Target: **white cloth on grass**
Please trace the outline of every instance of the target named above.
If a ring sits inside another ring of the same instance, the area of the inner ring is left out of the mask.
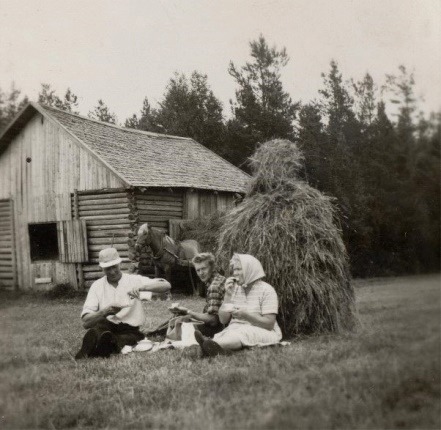
[[[134,346],[126,346],[122,348],[121,353],[126,354],[133,352],[156,352],[163,349],[168,349],[172,348],[179,349],[183,349],[190,346],[198,344],[194,335],[195,329],[194,323],[189,322],[187,323],[183,322],[181,328],[182,332],[181,339],[183,340],[175,341],[166,340],[162,342],[153,342],[146,338],[140,341]]]

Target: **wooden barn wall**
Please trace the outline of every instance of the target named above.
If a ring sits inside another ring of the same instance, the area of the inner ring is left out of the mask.
[[[118,251],[123,261],[121,268],[126,271],[129,266],[129,253],[134,244],[133,238],[135,233],[137,220],[135,209],[133,190],[127,189],[110,189],[78,192],[77,203],[75,195],[72,195],[72,217],[78,215],[80,219],[86,221],[88,254],[90,260],[82,265],[82,269],[84,281],[84,287],[89,287],[93,281],[103,276],[102,270],[98,264],[98,255],[100,250],[113,245]],[[79,211],[76,212],[76,205]]]
[[[82,190],[106,188],[120,188],[125,185],[117,176],[85,149],[58,124],[37,113],[0,155],[0,199],[12,198],[14,206],[15,242],[18,286],[23,289],[34,288],[35,278],[48,277],[55,283],[69,282],[76,286],[75,264],[64,264],[58,261],[31,262],[30,253],[28,227],[28,223],[49,222],[71,219],[71,205],[70,194],[75,189]],[[26,161],[27,156],[31,158],[31,162]]]
[[[233,193],[198,190],[188,190],[185,194],[185,202],[184,219],[193,219],[207,216],[217,211],[221,212],[235,206],[235,201]]]
[[[12,201],[7,199],[1,199],[0,202],[0,288],[14,289],[16,286],[16,278],[15,255],[13,244],[14,237],[13,236],[13,208]]]

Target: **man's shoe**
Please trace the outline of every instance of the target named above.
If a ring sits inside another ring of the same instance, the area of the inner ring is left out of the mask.
[[[89,329],[86,333],[83,339],[82,346],[79,352],[76,354],[75,359],[77,360],[87,358],[92,356],[95,351],[95,349],[97,341],[97,335],[94,329]]]
[[[203,342],[202,347],[203,352],[205,356],[212,357],[220,355],[230,355],[230,351],[223,348],[217,343],[210,339],[208,339]]]
[[[106,358],[110,356],[112,352],[115,352],[115,342],[113,334],[109,331],[104,331],[99,337],[96,346],[96,355]]]

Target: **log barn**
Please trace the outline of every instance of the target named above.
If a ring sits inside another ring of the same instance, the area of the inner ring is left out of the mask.
[[[128,129],[101,122],[35,103],[29,103],[0,136],[0,287],[25,289],[48,289],[58,284],[68,283],[77,288],[87,287],[102,275],[98,263],[98,254],[101,249],[112,245],[118,249],[124,260],[123,269],[127,268],[134,245],[138,226],[145,222],[169,231],[178,220],[193,219],[224,210],[234,205],[236,198],[244,193],[249,176],[193,139]]]

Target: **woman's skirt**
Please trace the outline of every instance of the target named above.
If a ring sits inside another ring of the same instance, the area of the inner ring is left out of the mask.
[[[278,343],[282,338],[281,332],[278,326],[273,330],[269,330],[248,324],[233,322],[221,332],[216,334],[213,338],[214,342],[221,339],[224,341],[233,340],[231,341],[239,340],[244,347],[260,346],[264,346]]]

